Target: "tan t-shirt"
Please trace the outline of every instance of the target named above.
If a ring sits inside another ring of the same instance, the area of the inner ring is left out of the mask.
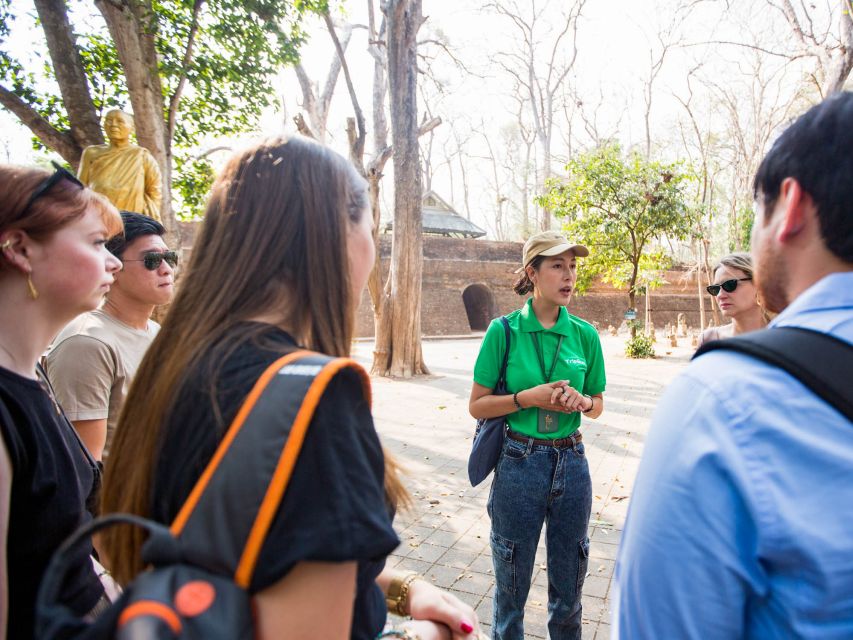
[[[133,378],[144,355],[160,328],[156,322],[149,320],[147,330],[135,329],[113,318],[100,309],[79,315],[58,334],[45,360],[47,373],[61,406],[71,421],[84,420],[107,419],[107,434],[104,456],[106,458],[119,414]]]

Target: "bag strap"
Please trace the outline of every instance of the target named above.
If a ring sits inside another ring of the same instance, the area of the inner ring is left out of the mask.
[[[371,395],[369,377],[362,367],[349,358],[335,358],[307,351],[298,351],[278,359],[261,375],[241,407],[214,455],[171,527],[131,514],[112,514],[98,518],[77,529],[54,553],[42,579],[36,603],[37,636],[47,638],[70,637],[102,637],[88,622],[75,614],[59,599],[63,581],[79,556],[71,551],[90,542],[93,533],[120,523],[135,525],[149,534],[142,550],[143,560],[156,566],[186,563],[232,579],[245,590],[250,584],[261,548],[283,497],[315,410],[327,386],[337,373],[346,368],[354,370],[360,378],[366,400],[370,405]]]
[[[511,336],[508,320],[505,315],[500,318],[504,328],[506,346],[498,379],[497,388],[506,388],[506,373],[508,360],[508,356],[510,348]]]
[[[826,333],[800,327],[775,327],[768,329],[706,343],[694,353],[694,359],[710,351],[723,349],[743,353],[781,368],[802,383],[823,400],[853,421],[853,388],[850,384],[849,376],[853,366],[853,345]]]
[[[209,463],[170,527],[172,534],[178,539],[185,561],[223,575],[232,575],[236,584],[245,589],[250,585],[261,549],[283,498],[314,413],[327,386],[339,371],[349,367],[359,374],[367,401],[371,402],[369,375],[351,358],[335,358],[307,351],[297,351],[278,359],[265,370],[249,393]]]

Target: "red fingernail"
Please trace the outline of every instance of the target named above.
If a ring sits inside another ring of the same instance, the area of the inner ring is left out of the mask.
[[[474,629],[474,627],[469,623],[465,621],[462,621],[460,625],[461,630],[465,633],[471,633]]]

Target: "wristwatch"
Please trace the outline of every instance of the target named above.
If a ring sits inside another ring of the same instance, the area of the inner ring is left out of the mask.
[[[589,408],[589,409],[582,411],[582,413],[588,413],[593,410],[594,406],[594,401],[592,397],[586,394],[583,394],[583,398],[584,397],[590,400],[591,404]]]

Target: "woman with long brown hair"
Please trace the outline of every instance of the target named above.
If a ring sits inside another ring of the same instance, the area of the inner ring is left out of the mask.
[[[104,512],[130,512],[171,523],[205,467],[247,393],[265,368],[284,354],[303,348],[334,356],[349,354],[356,307],[375,259],[371,219],[367,209],[366,183],[345,159],[311,140],[271,138],[234,157],[215,183],[187,272],[160,332],[139,369],[120,419],[105,483]],[[386,557],[400,543],[391,525],[393,508],[406,498],[393,464],[385,464],[363,388],[355,372],[342,370],[329,385],[318,406],[284,498],[262,549],[250,590],[256,607],[258,638],[372,639],[384,629],[388,607],[416,618],[406,629],[391,630],[389,637],[464,639],[474,637],[478,624],[471,608],[416,576],[383,569]],[[115,577],[126,584],[142,569],[138,532],[118,528],[105,536],[105,546]]]
[[[36,592],[51,555],[68,535],[91,518],[85,503],[97,486],[98,468],[57,405],[38,367],[39,358],[62,327],[76,316],[99,305],[121,265],[104,247],[107,239],[122,229],[118,211],[99,195],[86,188],[69,172],[59,167],[53,174],[40,169],[0,165],[0,382],[0,600],[0,637],[19,639],[34,638],[34,613]],[[90,558],[91,548],[80,550],[72,562],[74,568],[62,591],[63,601],[81,616],[99,609],[104,592]]]

